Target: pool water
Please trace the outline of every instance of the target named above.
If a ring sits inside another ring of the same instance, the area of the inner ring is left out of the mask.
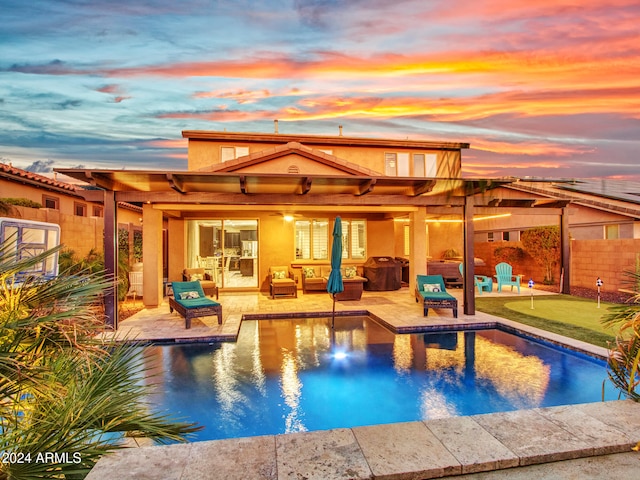
[[[197,440],[205,440],[328,429],[489,413],[529,408],[602,401],[602,385],[607,376],[605,362],[499,330],[490,330],[396,335],[367,317],[337,317],[332,331],[330,318],[243,321],[237,343],[150,346],[146,352],[149,364],[158,375],[159,385],[151,399],[155,408],[198,423],[206,428],[198,433]],[[618,398],[614,388],[607,380],[604,399],[611,400]]]

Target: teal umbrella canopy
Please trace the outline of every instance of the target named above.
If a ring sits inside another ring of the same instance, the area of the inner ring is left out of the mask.
[[[331,255],[331,270],[327,285],[327,292],[333,295],[344,291],[344,287],[341,273],[342,249],[342,228],[341,217],[336,217],[333,232],[333,241]]]

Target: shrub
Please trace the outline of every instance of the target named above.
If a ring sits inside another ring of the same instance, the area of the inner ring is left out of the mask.
[[[42,204],[25,198],[2,198],[0,201],[6,205],[10,205],[26,207],[31,208],[42,208]]]
[[[527,252],[534,260],[538,264],[544,266],[545,270],[544,284],[554,284],[554,272],[553,267],[559,262],[560,254],[560,230],[558,226],[546,226],[542,227],[532,228],[524,231],[521,236],[522,243]]]
[[[497,263],[504,262],[512,264],[523,260],[525,256],[525,252],[522,248],[515,246],[506,246],[502,247],[497,247],[494,251],[494,257]]]
[[[140,380],[148,371],[145,359],[138,347],[95,339],[104,327],[99,310],[94,308],[104,291],[111,287],[103,272],[78,271],[75,275],[60,275],[52,279],[30,276],[22,277],[22,283],[15,282],[16,275],[33,267],[58,251],[59,247],[33,257],[18,259],[6,241],[0,249],[0,452],[31,453],[34,457],[30,463],[0,463],[0,479],[36,478],[65,479],[83,479],[100,456],[109,451],[123,447],[124,436],[149,437],[160,443],[185,440],[186,436],[198,429],[194,424],[174,421],[165,415],[150,411],[148,401],[152,388],[147,378]],[[34,456],[39,452],[66,452],[69,458],[59,463],[37,462]]]

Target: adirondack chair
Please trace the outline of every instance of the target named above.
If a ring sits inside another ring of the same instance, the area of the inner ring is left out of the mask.
[[[493,281],[490,277],[482,275],[474,275],[474,284],[478,289],[479,295],[482,295],[483,290],[486,289],[486,291],[491,292],[493,287]],[[459,267],[461,275],[464,276],[464,264],[460,263]]]
[[[511,286],[511,291],[513,291],[513,287],[516,286],[519,295],[520,289],[521,279],[522,275],[512,275],[512,266],[507,263],[503,262],[496,265],[495,268],[496,273],[495,277],[497,281],[497,291],[500,292],[503,286]]]
[[[456,298],[446,292],[445,284],[442,275],[417,275],[416,283],[415,296],[416,302],[422,301],[423,305],[424,316],[428,316],[428,308],[451,308],[455,319],[458,315],[458,304]]]

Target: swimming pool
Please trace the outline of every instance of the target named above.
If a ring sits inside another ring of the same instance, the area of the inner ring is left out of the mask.
[[[602,384],[606,376],[606,364],[602,361],[499,330],[485,330],[395,335],[368,317],[336,317],[334,331],[328,318],[309,318],[243,321],[237,343],[154,346],[147,349],[148,362],[161,382],[150,400],[155,408],[197,422],[205,427],[197,436],[197,441],[421,420],[598,401],[602,400]],[[604,399],[616,399],[618,394],[607,380]]]

